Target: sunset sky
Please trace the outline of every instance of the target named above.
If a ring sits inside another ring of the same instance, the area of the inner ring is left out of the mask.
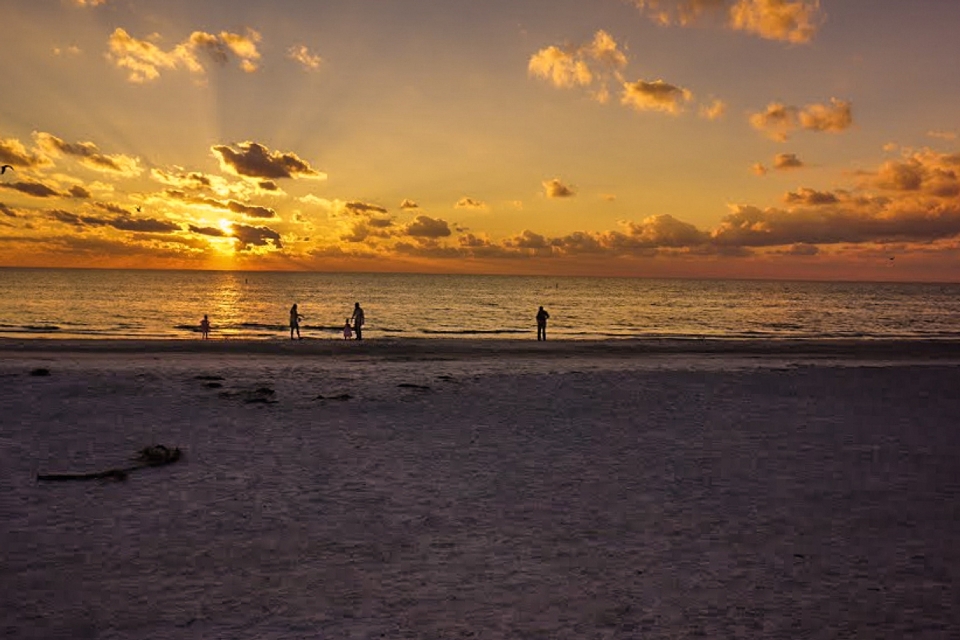
[[[0,0],[0,163],[12,166],[0,176],[0,266],[44,266],[429,272],[960,281],[960,2],[945,0],[427,0]]]

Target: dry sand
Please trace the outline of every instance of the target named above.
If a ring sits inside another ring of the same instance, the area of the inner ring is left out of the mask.
[[[960,395],[956,390],[960,346],[950,343],[846,342],[694,342],[546,343],[507,341],[240,341],[86,342],[0,340],[0,636],[7,638],[849,638],[948,638],[960,636]],[[36,473],[97,471],[125,465],[140,448],[157,443],[181,447],[185,457],[173,465],[135,471],[124,481],[37,482]]]

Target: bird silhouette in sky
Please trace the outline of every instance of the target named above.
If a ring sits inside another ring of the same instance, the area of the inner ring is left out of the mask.
[[[0,169],[0,174],[1,174],[5,173],[7,169],[9,169],[13,170],[13,166],[8,164],[4,164]]]
[[[141,212],[141,206],[139,205],[138,204],[135,208],[137,212]]]

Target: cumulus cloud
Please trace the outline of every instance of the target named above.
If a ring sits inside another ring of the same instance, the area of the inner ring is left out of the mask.
[[[15,182],[4,182],[0,183],[0,188],[12,190],[34,197],[41,198],[47,198],[62,197],[63,194],[57,190],[43,183],[31,181],[17,181]]]
[[[699,109],[699,116],[708,120],[717,120],[723,117],[726,111],[726,103],[719,99],[714,99],[708,104],[701,105]]]
[[[212,177],[199,172],[186,172],[179,168],[173,171],[168,171],[163,169],[155,168],[150,171],[153,179],[162,184],[168,185],[179,189],[198,190],[207,189],[213,187],[213,181]]]
[[[52,165],[51,161],[47,158],[34,152],[28,151],[24,145],[17,139],[0,139],[0,164],[9,164],[18,168],[44,168]]]
[[[189,225],[188,227],[189,231],[196,234],[214,237],[225,237],[229,234],[221,228],[215,227],[201,227],[194,225]]]
[[[52,50],[53,55],[60,57],[63,56],[79,56],[82,52],[79,46],[74,45],[70,45],[65,47],[54,46]]]
[[[418,203],[412,200],[408,199],[404,199],[400,204],[400,209],[405,210],[418,209],[419,207]]]
[[[68,193],[71,197],[79,199],[88,199],[92,197],[92,195],[89,190],[80,185],[73,185],[68,191]]]
[[[556,178],[542,182],[545,194],[549,198],[566,198],[575,196],[575,191],[569,186],[565,185],[559,178]]]
[[[786,141],[797,128],[818,132],[841,132],[852,126],[853,120],[851,103],[833,98],[829,105],[819,104],[811,104],[801,108],[776,102],[768,104],[765,110],[751,114],[749,120],[752,126],[774,140]]]
[[[451,231],[448,223],[444,220],[431,218],[424,215],[418,215],[415,219],[406,226],[405,231],[406,235],[419,238],[436,238],[447,237],[451,235]]]
[[[246,204],[232,200],[228,200],[225,204],[229,211],[242,215],[249,218],[268,219],[276,217],[276,213],[272,208],[256,205]]]
[[[462,197],[455,203],[455,208],[462,209],[486,209],[487,205],[482,201],[469,197]]]
[[[223,201],[213,198],[189,193],[174,189],[168,189],[163,194],[169,198],[191,205],[196,205],[236,213],[249,218],[270,219],[276,217],[276,213],[272,208],[245,203],[230,199]]]
[[[841,202],[835,205],[823,205],[786,210],[774,208],[763,209],[751,206],[735,206],[712,234],[712,241],[720,245],[746,247],[762,247],[785,246],[800,243],[816,245],[850,243],[867,243],[905,241],[929,241],[957,236],[960,232],[960,210],[955,206],[944,209],[919,207],[898,208],[874,200],[865,204],[854,201]]]
[[[389,211],[382,206],[358,201],[350,201],[343,205],[345,210],[352,215],[363,216],[367,216],[381,214],[385,214]]]
[[[121,154],[105,154],[100,151],[96,144],[88,142],[69,143],[51,134],[44,132],[36,132],[34,136],[40,148],[50,155],[57,157],[64,155],[74,158],[84,166],[95,171],[114,174],[124,177],[136,177],[142,172],[139,159]]]
[[[840,201],[836,194],[829,192],[823,192],[808,188],[801,188],[796,191],[785,194],[784,201],[789,204],[799,204],[813,206],[835,204]]]
[[[240,246],[241,250],[248,250],[254,247],[271,247],[277,249],[283,248],[283,245],[280,234],[274,230],[267,227],[257,226],[252,226],[236,223],[232,225],[232,237],[236,238]]]
[[[634,246],[649,247],[679,247],[700,245],[707,241],[708,235],[691,224],[679,220],[668,214],[660,214],[645,218],[640,223],[632,222],[625,222],[626,235]]]
[[[691,100],[692,96],[690,91],[659,80],[648,82],[640,80],[630,83],[625,83],[621,100],[622,104],[629,106],[639,111],[659,111],[672,114],[677,114],[683,111],[684,105]]]
[[[957,182],[960,171],[960,154],[940,154],[926,150],[868,174],[866,186],[886,188],[888,195],[875,195],[868,191],[822,191],[806,187],[784,194],[785,207],[762,208],[750,205],[734,205],[713,230],[704,230],[668,215],[648,216],[639,222],[623,221],[619,230],[603,232],[578,231],[563,236],[549,237],[528,229],[498,243],[474,234],[463,234],[457,239],[456,246],[443,249],[461,256],[512,257],[549,257],[596,254],[609,256],[704,255],[747,255],[758,250],[774,255],[810,256],[819,253],[825,245],[870,245],[909,242],[927,243],[960,240],[960,189]],[[431,246],[429,254],[439,258],[443,252]],[[413,245],[403,248],[406,253],[417,251]]]
[[[805,43],[813,39],[819,25],[819,1],[757,0],[739,0],[729,9],[730,25],[733,29],[740,30],[768,39],[786,41],[794,43]]]
[[[767,39],[798,43],[808,42],[814,38],[823,19],[818,0],[633,0],[634,4],[646,15],[660,24],[689,26],[703,21],[718,20],[728,28],[752,34]]]
[[[805,129],[815,131],[841,132],[852,126],[852,117],[851,106],[849,102],[832,98],[830,105],[816,104],[809,105],[799,112],[800,125]]]
[[[325,179],[326,175],[314,169],[306,162],[293,153],[272,152],[264,146],[255,142],[240,142],[234,146],[224,145],[213,146],[211,150],[218,159],[223,170],[236,175],[252,178],[265,179],[296,178]]]
[[[775,169],[784,170],[794,169],[804,167],[805,165],[797,156],[796,154],[788,153],[782,153],[775,156],[773,165]]]
[[[756,163],[751,166],[751,171],[756,175],[762,177],[766,175],[769,171],[767,167],[761,163]]]
[[[797,127],[797,108],[774,102],[767,105],[764,111],[751,114],[749,120],[752,126],[774,140],[783,141],[787,140],[789,136]]]
[[[593,94],[598,101],[605,102],[609,96],[607,82],[611,79],[619,79],[619,72],[627,63],[626,57],[610,34],[599,29],[590,43],[573,46],[549,46],[535,53],[528,62],[528,74],[548,80],[553,86],[560,88],[587,87],[597,83],[597,87]]]
[[[185,40],[167,51],[150,41],[135,38],[121,28],[116,28],[108,40],[109,51],[108,57],[117,67],[128,70],[128,81],[135,83],[144,83],[157,79],[162,71],[182,69],[202,77],[207,70],[201,59],[201,53],[217,64],[226,65],[232,56],[238,59],[240,68],[247,72],[256,71],[260,55],[256,44],[262,39],[259,33],[249,28],[244,35],[225,32],[214,34],[198,31],[194,32]]]
[[[875,173],[870,174],[870,185],[886,190],[898,192],[915,192],[937,197],[948,198],[956,197],[960,191],[960,153],[952,154],[941,154],[930,151],[921,151],[902,160],[885,162]]]
[[[519,234],[505,241],[506,247],[511,247],[524,249],[545,250],[549,251],[553,243],[547,237],[529,230],[524,230]]]
[[[112,213],[126,216],[131,213],[119,205],[112,203],[98,202],[93,203],[96,207]]]
[[[312,53],[306,45],[300,44],[289,48],[287,54],[288,58],[297,62],[302,65],[304,69],[312,71],[320,68],[323,61],[319,55]]]
[[[181,230],[181,226],[171,221],[149,218],[135,218],[121,208],[103,207],[110,211],[118,213],[115,217],[106,217],[86,215],[79,215],[61,210],[53,210],[49,212],[50,217],[58,221],[78,228],[91,227],[111,227],[117,230],[144,233],[170,234]]]

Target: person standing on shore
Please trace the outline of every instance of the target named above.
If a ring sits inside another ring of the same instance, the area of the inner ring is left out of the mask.
[[[351,318],[357,341],[362,339],[362,327],[364,323],[364,312],[359,302],[356,302]]]
[[[547,320],[550,316],[543,306],[540,306],[536,316],[537,326],[537,341],[546,341],[546,330]]]
[[[297,340],[301,339],[300,330],[300,322],[303,318],[303,316],[299,314],[298,305],[294,303],[290,311],[290,336],[291,340],[294,339],[294,332],[296,332]]]
[[[208,314],[204,314],[203,318],[200,322],[200,326],[201,336],[202,339],[209,339],[210,322],[209,324]]]

